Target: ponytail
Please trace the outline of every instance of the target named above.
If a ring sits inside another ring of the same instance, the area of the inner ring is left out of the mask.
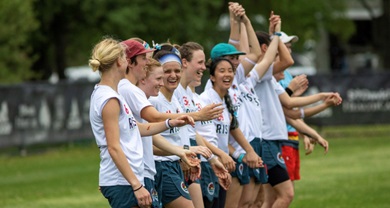
[[[237,118],[235,114],[234,107],[231,100],[229,93],[227,92],[224,97],[224,100],[227,107],[228,111],[231,115],[230,131],[231,130],[233,130],[239,127],[239,124]]]

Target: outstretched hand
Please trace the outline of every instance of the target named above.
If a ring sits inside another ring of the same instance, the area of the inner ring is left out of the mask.
[[[193,167],[199,165],[200,161],[196,156],[198,156],[193,151],[184,149],[181,149],[181,153],[178,155],[182,161],[186,163],[189,167]]]
[[[194,127],[195,125],[194,119],[190,116],[186,115],[182,115],[175,119],[171,119],[169,122],[169,125],[173,127],[180,127],[188,124]]]
[[[202,146],[191,146],[189,147],[191,151],[197,153],[195,154],[199,154],[205,157],[205,158],[209,158],[212,154],[211,150],[209,148]]]
[[[212,168],[215,174],[218,178],[226,179],[229,174],[228,169],[227,171],[223,164],[219,161],[217,157],[215,157],[209,161],[210,165]]]
[[[200,120],[205,121],[211,120],[217,118],[222,114],[224,109],[222,105],[222,103],[214,103],[212,104],[206,105],[206,106],[199,110],[200,118]]]
[[[312,153],[314,149],[314,147],[316,143],[316,141],[308,136],[307,135],[303,135],[304,140],[305,154],[306,155],[308,155]]]
[[[304,74],[300,74],[302,75],[295,76],[291,81],[288,87],[294,92],[293,95],[298,96],[302,95],[308,87],[309,82],[306,75]]]

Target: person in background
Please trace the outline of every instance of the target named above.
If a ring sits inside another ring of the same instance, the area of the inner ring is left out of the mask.
[[[320,144],[324,144],[325,151],[327,152],[329,147],[328,142],[321,137],[316,131],[304,123],[303,119],[304,115],[304,111],[297,119],[291,119],[285,109],[286,118],[287,120],[288,140],[282,143],[282,155],[285,161],[286,165],[289,175],[291,181],[300,180],[300,167],[299,144],[299,133],[290,123],[303,131],[300,132],[304,132],[303,136],[304,140],[304,145],[306,150],[306,154],[310,154],[314,147],[317,139]],[[286,69],[281,76],[277,79],[282,86],[290,96],[296,97],[302,95],[308,87],[308,81],[305,74],[297,76],[294,79],[290,72]],[[292,44],[298,41],[300,39],[294,35],[290,36],[283,32],[281,32],[281,40],[286,46],[291,54],[292,50]],[[328,107],[332,105],[330,101],[329,105]],[[317,138],[315,140],[311,138]]]

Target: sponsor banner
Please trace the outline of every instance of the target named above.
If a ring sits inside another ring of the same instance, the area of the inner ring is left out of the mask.
[[[305,118],[305,121],[310,124],[319,125],[343,125],[366,124],[379,124],[390,123],[390,74],[386,73],[387,74],[379,74],[345,75],[318,75],[309,77],[309,88],[305,94],[306,95],[321,92],[339,92],[343,99],[342,105],[329,108],[317,115],[310,118]]]
[[[21,146],[21,147],[39,143],[49,143],[70,141],[89,138],[93,137],[89,121],[89,103],[94,84],[90,83],[76,83],[61,83],[56,85],[45,83],[31,83],[9,86],[0,86],[0,147]]]
[[[93,138],[89,120],[89,109],[90,97],[95,83],[63,82],[58,84],[40,83],[28,83],[6,86],[0,86],[0,148],[15,146],[21,147],[41,143],[67,142],[76,140]],[[317,115],[310,118],[305,118],[306,123],[320,126],[327,125],[381,124],[390,123],[390,74],[351,75],[321,75],[309,76],[309,87],[304,96],[321,92],[339,92],[343,99],[342,105],[329,108]]]

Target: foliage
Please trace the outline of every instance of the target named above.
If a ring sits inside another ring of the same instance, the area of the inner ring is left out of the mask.
[[[318,40],[320,36],[319,27],[324,26],[326,30],[340,37],[343,41],[347,41],[350,36],[355,32],[355,28],[353,22],[345,17],[344,13],[346,9],[346,0],[313,1],[309,0],[279,0],[277,1],[268,0],[264,1],[257,1],[243,2],[243,6],[245,7],[248,14],[262,14],[267,21],[271,10],[275,12],[273,13],[280,15],[282,19],[282,30],[288,34],[293,34],[298,36],[302,40],[310,40],[308,39]],[[268,21],[264,24],[258,24],[256,29],[268,31]],[[294,47],[302,47],[304,41],[298,41]],[[254,19],[252,15],[251,19]]]
[[[0,28],[0,83],[8,83],[19,82],[29,78],[33,75],[29,69],[36,56],[28,56],[28,52],[31,50],[31,46],[27,36],[38,27],[38,22],[35,20],[32,6],[33,0],[0,0],[0,25],[3,25]]]
[[[8,16],[6,12],[0,12],[3,22],[14,15],[15,22],[23,28],[17,29],[19,42],[1,49],[3,54],[13,53],[21,55],[6,56],[0,63],[0,67],[8,69],[2,77],[10,76],[8,71],[16,64],[26,72],[30,67],[31,61],[33,61],[32,70],[38,79],[48,79],[53,72],[57,72],[60,79],[67,79],[64,73],[65,67],[72,66],[86,65],[92,46],[103,37],[108,35],[123,40],[132,37],[139,37],[151,43],[153,39],[157,43],[166,42],[169,38],[171,42],[181,44],[188,41],[200,42],[205,48],[207,56],[210,48],[217,42],[227,41],[229,32],[229,28],[218,29],[220,18],[228,14],[227,1],[213,0],[191,0],[174,2],[165,0],[146,1],[142,0],[134,0],[130,2],[126,0],[61,0],[57,1],[45,0],[12,1],[8,0],[1,0],[2,10],[17,11]],[[268,30],[268,16],[271,9],[283,17],[283,30],[288,33],[297,35],[303,40],[317,37],[317,26],[320,22],[329,30],[345,38],[349,37],[353,31],[350,21],[343,20],[341,15],[344,10],[344,1],[337,1],[283,0],[274,1],[267,0],[263,1],[246,1],[242,3],[257,30]],[[4,27],[4,34],[15,34],[15,29]],[[29,77],[16,73],[14,77],[19,77],[19,80],[25,80]],[[10,35],[2,38],[5,45],[11,39]],[[254,20],[262,16],[265,21],[259,22]],[[27,50],[27,45],[32,47],[31,51]],[[29,61],[14,61],[24,59]],[[40,24],[37,29],[37,20]],[[303,44],[302,40],[297,44]],[[27,41],[31,44],[23,44]],[[335,20],[339,24],[334,24]]]

